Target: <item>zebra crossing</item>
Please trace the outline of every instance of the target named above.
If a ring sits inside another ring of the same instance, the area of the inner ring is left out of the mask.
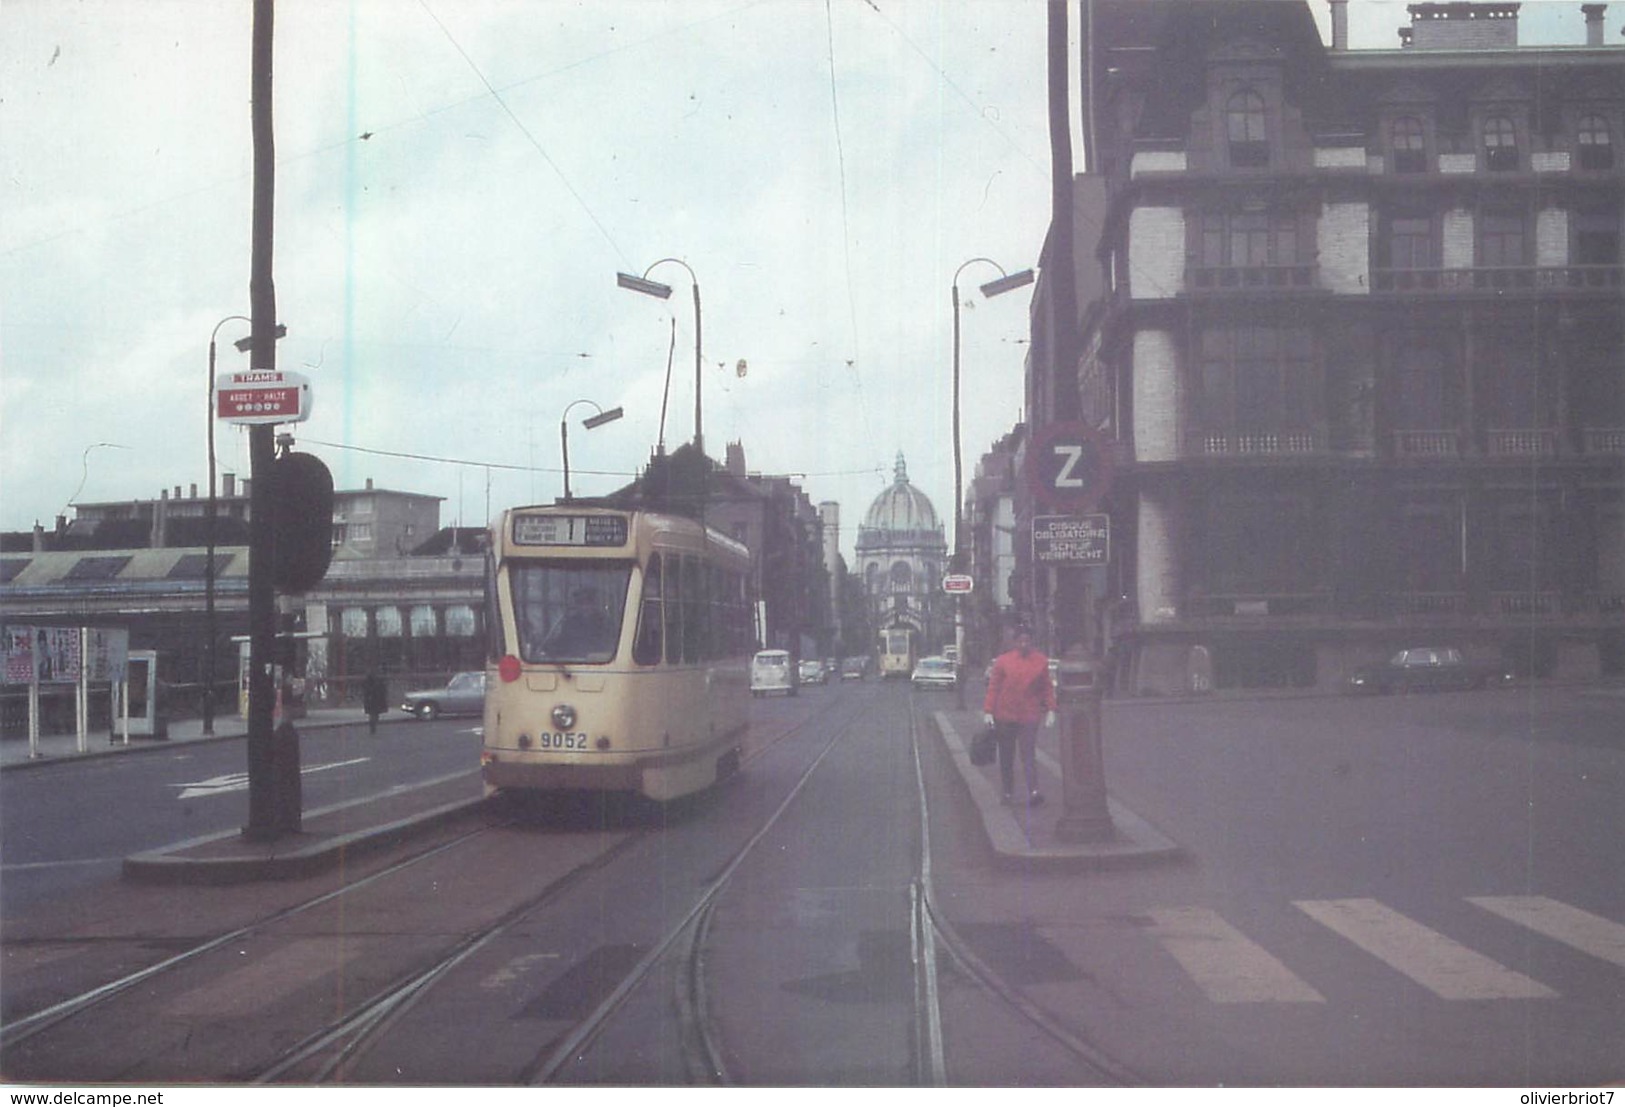
[[[1510,968],[1373,898],[1294,900],[1291,906],[1333,934],[1444,1000],[1550,1000],[1561,995],[1549,985]],[[1146,931],[1211,1002],[1226,1004],[1314,1004],[1327,1002],[1321,992],[1218,912],[1207,907],[1179,906],[1149,909]],[[1625,925],[1545,896],[1471,896],[1466,902],[1535,934],[1625,970]]]

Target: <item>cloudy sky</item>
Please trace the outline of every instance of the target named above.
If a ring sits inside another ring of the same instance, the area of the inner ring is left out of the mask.
[[[338,487],[380,486],[443,496],[442,523],[478,524],[511,504],[550,501],[561,492],[559,419],[575,400],[626,408],[626,419],[588,432],[573,408],[571,489],[582,495],[623,485],[644,464],[659,436],[662,397],[676,322],[665,439],[670,449],[693,436],[694,328],[689,271],[668,260],[652,271],[676,294],[666,303],[615,287],[616,271],[641,272],[668,257],[696,275],[702,295],[705,443],[713,456],[741,441],[750,469],[797,475],[812,499],[841,503],[848,553],[863,510],[889,480],[899,450],[912,480],[951,516],[951,285],[967,259],[989,258],[1011,271],[1035,265],[1049,216],[1044,5],[1037,0],[282,0],[276,5],[276,243],[280,367],[308,375],[314,416],[292,430],[333,471]],[[0,8],[0,530],[50,523],[69,503],[157,497],[160,489],[204,484],[207,428],[207,343],[222,319],[249,313],[251,169],[248,0],[9,0]],[[1019,417],[1030,288],[982,302],[975,288],[998,269],[976,261],[962,271],[966,472]],[[1524,40],[1584,41],[1578,2],[1525,3]],[[1352,0],[1352,45],[1390,47],[1404,1]],[[219,426],[220,468],[248,476],[246,434]],[[248,333],[238,320],[219,326],[221,371],[248,367],[231,344]],[[1624,3],[1608,15],[1614,43]]]

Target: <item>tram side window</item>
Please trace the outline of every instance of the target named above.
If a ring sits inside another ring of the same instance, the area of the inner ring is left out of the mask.
[[[684,556],[681,560],[682,569],[685,611],[684,616],[684,660],[692,663],[704,660],[708,657],[708,620],[709,610],[707,602],[704,572],[704,564],[698,559]]]
[[[661,555],[653,553],[643,574],[642,596],[633,653],[634,662],[641,665],[657,665],[661,660],[664,646]]]
[[[608,662],[615,657],[631,573],[630,565],[609,563],[582,565],[578,563],[533,562],[514,565],[510,580],[523,660],[530,662]]]

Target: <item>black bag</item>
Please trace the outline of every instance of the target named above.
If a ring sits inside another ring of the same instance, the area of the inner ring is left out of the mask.
[[[970,760],[973,765],[984,766],[993,763],[996,759],[996,744],[993,728],[987,726],[973,738],[970,749]]]

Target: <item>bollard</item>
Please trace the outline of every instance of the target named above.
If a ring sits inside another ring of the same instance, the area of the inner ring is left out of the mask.
[[[1058,665],[1057,696],[1063,796],[1063,812],[1054,829],[1058,840],[1071,843],[1109,841],[1117,835],[1109,813],[1103,760],[1100,667],[1092,660],[1062,658]]]

